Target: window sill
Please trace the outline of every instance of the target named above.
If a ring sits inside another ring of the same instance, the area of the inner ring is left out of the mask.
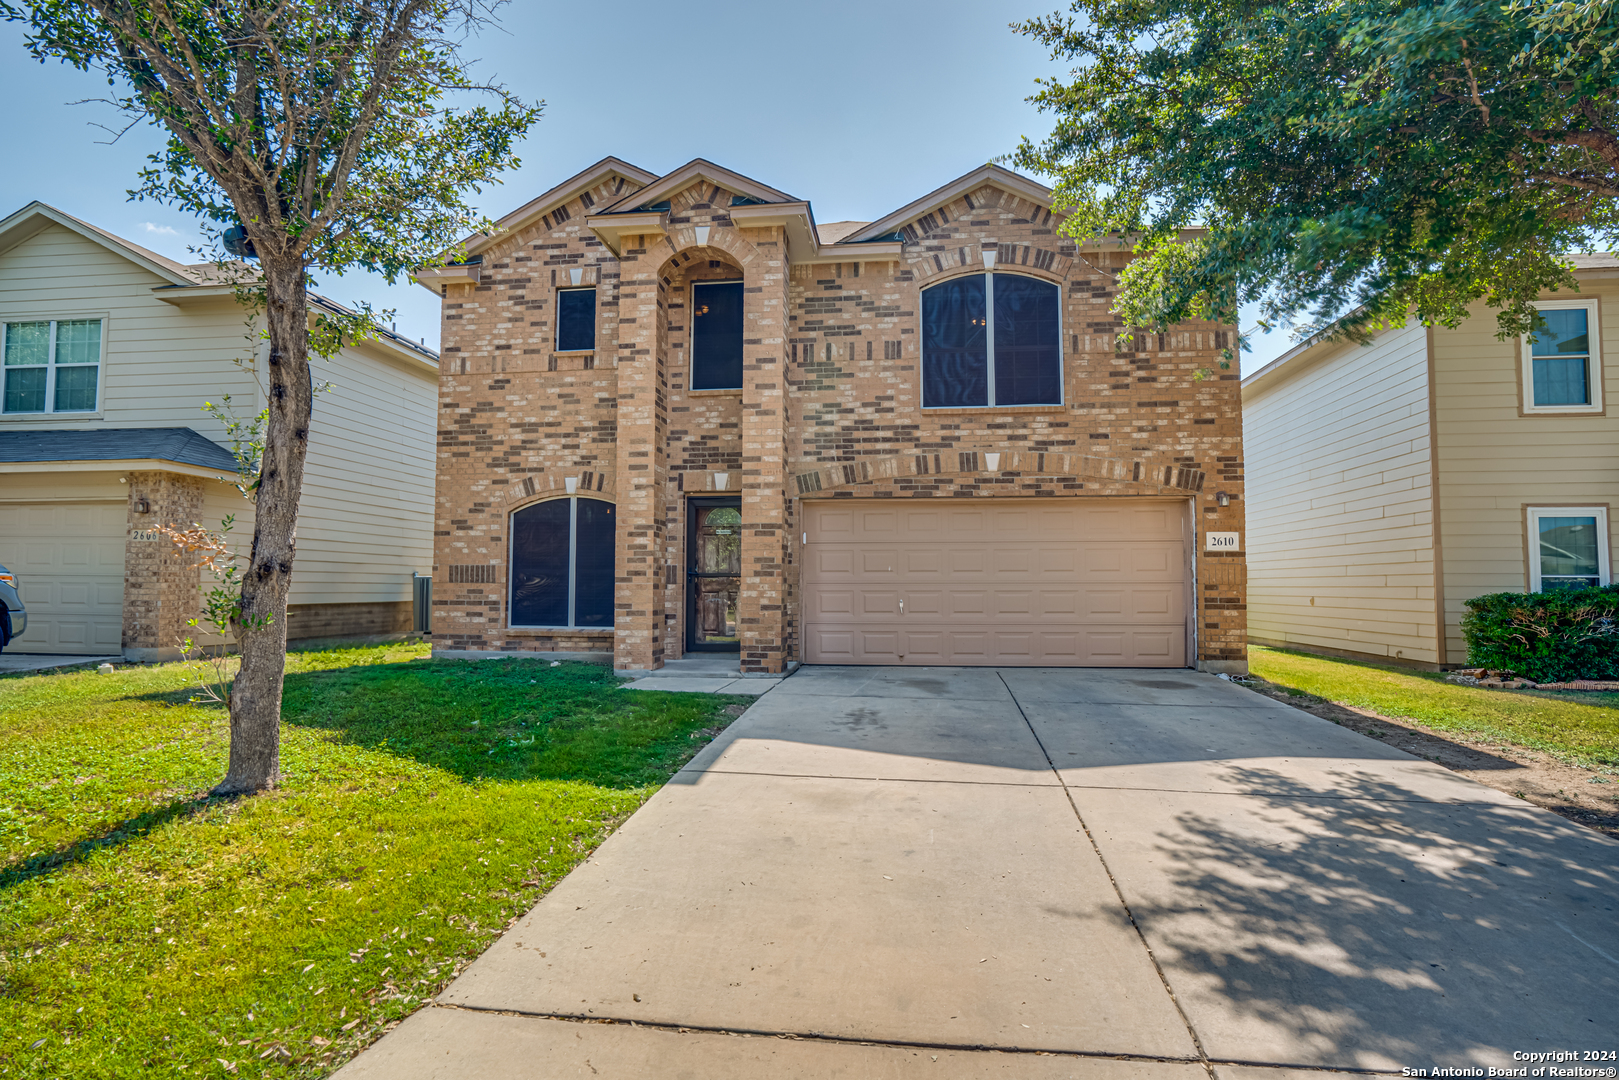
[[[980,406],[964,407],[922,407],[921,411],[925,415],[949,415],[1047,412],[1055,410],[1065,410],[1069,407],[1065,404],[1039,405]]]
[[[1546,417],[1589,417],[1602,416],[1606,414],[1606,406],[1547,406],[1545,407],[1520,407],[1520,416],[1525,418]]]
[[[558,356],[581,357],[590,356],[594,354],[597,350],[593,348],[589,349],[567,350],[554,349],[552,355]]]
[[[614,628],[591,627],[587,628],[573,627],[554,627],[513,626],[505,628],[507,633],[518,634],[553,635],[558,634],[612,636],[614,632]]]
[[[0,413],[0,424],[11,423],[33,423],[46,422],[67,423],[100,420],[104,418],[101,412],[19,412],[15,413]]]
[[[683,391],[686,397],[735,397],[740,398],[744,392],[744,388],[718,388],[716,389],[689,390]]]

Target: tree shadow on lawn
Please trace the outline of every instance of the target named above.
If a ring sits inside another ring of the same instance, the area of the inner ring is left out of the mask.
[[[142,838],[169,823],[205,810],[213,800],[205,796],[190,795],[178,798],[117,823],[96,836],[86,837],[64,847],[41,853],[0,868],[0,894],[40,877],[56,873],[85,861],[102,849],[117,847]]]
[[[340,742],[411,758],[467,781],[571,780],[619,790],[661,784],[732,719],[724,708],[745,698],[618,689],[621,680],[604,665],[513,658],[496,660],[416,660],[289,672],[284,681],[282,720],[288,726],[325,731]],[[153,700],[185,701],[190,690],[144,695]]]
[[[1243,795],[1178,793],[1134,801],[1076,790],[1080,805],[1172,985],[1213,1058],[1345,1068],[1512,1065],[1512,1051],[1557,1049],[1619,1028],[1619,846],[1533,808],[1455,792],[1391,796],[1385,774],[1352,766],[1334,770],[1330,787],[1253,765],[1231,764],[1210,773],[1215,786],[1239,788]],[[1139,849],[1109,842],[1122,829],[1143,830]]]

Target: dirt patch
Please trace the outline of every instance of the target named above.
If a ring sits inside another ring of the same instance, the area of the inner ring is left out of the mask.
[[[1490,739],[1481,741],[1459,733],[1436,731],[1410,720],[1398,720],[1306,695],[1296,695],[1259,677],[1251,677],[1243,682],[1259,693],[1436,763],[1487,786],[1552,811],[1613,838],[1619,840],[1619,770],[1588,768],[1563,761],[1548,753]]]

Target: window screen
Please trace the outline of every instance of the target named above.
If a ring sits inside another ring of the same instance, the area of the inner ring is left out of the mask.
[[[512,521],[511,624],[519,626],[569,626],[569,572],[572,499],[559,499],[539,503],[518,511]]]
[[[557,350],[562,352],[577,351],[592,351],[595,347],[595,325],[596,289],[563,289],[557,293]]]
[[[1061,403],[1060,290],[1055,284],[1016,274],[993,274],[995,404],[1000,405],[1055,404]]]
[[[615,546],[615,506],[607,502],[591,499],[579,499],[577,515],[577,543],[575,605],[574,625],[582,627],[610,627],[614,626]]]
[[[1541,586],[1543,590],[1601,585],[1598,518],[1594,516],[1541,516],[1537,518]]]
[[[930,408],[1057,404],[1062,402],[1060,292],[1056,285],[1020,274],[984,274],[952,279],[923,291],[923,405]]]
[[[615,507],[610,503],[585,497],[549,500],[517,511],[512,517],[511,626],[609,628],[614,625]]]
[[[1535,406],[1590,405],[1588,378],[1589,349],[1588,310],[1583,308],[1541,310],[1540,314],[1546,325],[1531,336],[1533,402]]]
[[[966,407],[987,405],[987,351],[985,274],[949,280],[923,292],[923,373],[924,407]]]
[[[692,356],[691,390],[740,389],[742,385],[743,355],[743,285],[740,281],[714,283],[698,283],[693,286],[691,330]]]

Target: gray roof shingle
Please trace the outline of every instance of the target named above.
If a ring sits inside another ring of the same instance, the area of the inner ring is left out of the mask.
[[[156,428],[109,428],[90,430],[48,430],[0,431],[0,463],[38,463],[98,460],[160,460],[235,473],[237,464],[230,451],[189,428],[181,427]]]

